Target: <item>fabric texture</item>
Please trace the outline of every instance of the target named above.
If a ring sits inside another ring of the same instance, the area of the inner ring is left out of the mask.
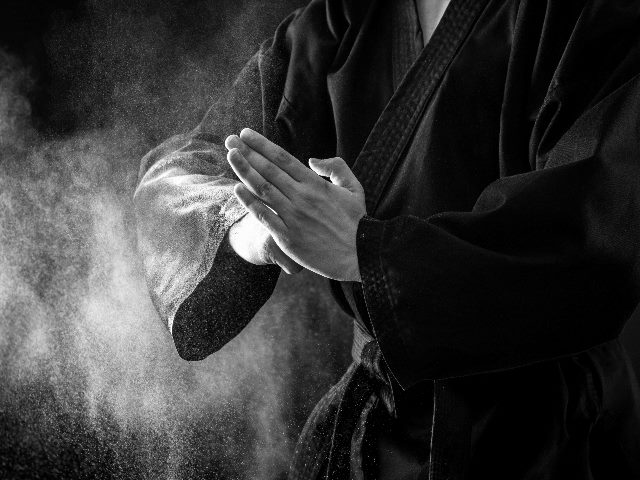
[[[247,126],[258,130],[300,158],[342,156],[364,186],[368,212],[358,227],[357,246],[362,282],[330,282],[336,299],[371,338],[362,361],[357,361],[313,410],[297,447],[290,478],[298,479],[368,477],[389,480],[404,478],[455,479],[640,479],[640,397],[626,354],[616,338],[640,299],[640,21],[639,2],[598,0],[452,0],[439,26],[423,51],[397,42],[415,42],[415,31],[399,33],[396,21],[408,12],[389,0],[315,0],[286,19],[246,66],[227,96],[211,109],[195,132],[171,139],[145,157],[135,198],[140,244],[151,295],[183,358],[197,360],[214,352],[240,332],[273,291],[279,269],[253,266],[219,248],[228,228],[244,214],[230,192],[236,180],[225,162],[223,138]],[[368,468],[364,451],[373,452],[374,467]]]
[[[302,480],[320,478],[340,479],[365,478],[366,465],[364,450],[365,435],[371,414],[378,403],[383,405],[387,415],[396,416],[395,405],[390,392],[390,381],[388,375],[382,365],[381,353],[374,339],[356,327],[353,353],[354,362],[344,376],[323,398],[317,405],[306,423],[297,445],[288,478],[295,480]]]

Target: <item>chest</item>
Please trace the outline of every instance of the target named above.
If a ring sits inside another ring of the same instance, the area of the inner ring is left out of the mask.
[[[400,0],[396,2],[379,2],[361,29],[347,62],[329,76],[328,85],[336,124],[337,154],[345,158],[365,187],[368,199],[375,198],[367,212],[383,219],[399,215],[429,216],[444,211],[467,211],[472,209],[480,193],[491,183],[505,176],[527,173],[544,162],[545,153],[562,143],[562,138],[589,106],[614,88],[610,73],[576,60],[584,57],[588,39],[576,40],[577,32],[588,35],[590,30],[580,26],[581,10],[573,4],[553,4],[555,9],[547,9],[542,2],[497,0],[482,1],[460,0],[451,2],[425,48],[416,45],[415,31],[421,3]],[[600,48],[601,64],[613,54],[606,49]],[[400,9],[399,5],[412,6],[415,25],[410,23],[411,9]]]
[[[510,18],[508,10],[501,13],[475,34],[476,23],[468,21],[468,33],[478,37],[472,42],[456,21],[442,16],[448,2],[425,0],[401,0],[397,2],[381,2],[369,22],[361,31],[361,41],[354,45],[348,62],[328,79],[337,131],[337,154],[359,169],[363,183],[367,175],[378,176],[377,165],[388,161],[393,154],[400,158],[385,184],[385,193],[375,213],[379,218],[408,214],[427,216],[442,210],[469,210],[482,189],[500,175],[498,160],[502,132],[501,119],[510,54]],[[370,158],[362,158],[363,145],[381,140],[393,139],[408,135],[409,140],[392,152],[373,146]],[[429,32],[442,18],[443,23],[423,48],[422,31]],[[451,35],[459,35],[459,45],[450,47]],[[511,124],[513,128],[530,128],[526,121]],[[396,113],[388,115],[390,105]]]

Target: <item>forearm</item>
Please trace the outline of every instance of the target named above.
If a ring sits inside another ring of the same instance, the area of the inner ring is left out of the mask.
[[[447,212],[425,219],[406,216],[386,220],[364,219],[360,224],[358,234],[358,255],[368,313],[386,360],[402,385],[407,386],[424,379],[443,378],[513,368],[585,350],[616,336],[637,304],[639,287],[637,246],[634,239],[640,234],[638,222],[616,222],[621,203],[640,199],[636,176],[629,176],[608,159],[590,158],[569,165],[504,179],[489,186],[471,212]],[[605,171],[616,179],[611,185],[601,182]],[[630,195],[626,199],[619,196],[621,189]]]
[[[224,137],[240,124],[249,123],[262,129],[271,128],[264,125],[264,111],[273,109],[277,96],[276,92],[263,100],[260,73],[265,54],[260,52],[251,59],[228,94],[210,109],[199,126],[191,133],[171,138],[145,156],[141,165],[139,183],[134,196],[138,230],[138,243],[152,300],[161,318],[172,332],[174,318],[181,305],[196,289],[207,276],[215,278],[214,260],[229,228],[246,213],[233,194],[233,187],[237,180],[226,162],[226,150],[223,144]],[[271,102],[266,106],[262,100]]]
[[[279,267],[255,265],[238,245],[230,251],[234,244],[224,240],[229,230],[246,212],[232,192],[237,180],[225,159],[224,137],[248,126],[286,146],[303,152],[334,148],[334,129],[332,112],[326,90],[326,72],[331,65],[340,41],[327,26],[327,9],[322,1],[315,1],[282,21],[272,39],[264,43],[244,68],[226,95],[208,111],[198,128],[189,134],[169,140],[146,156],[141,165],[139,185],[134,198],[138,223],[139,246],[152,299],[161,317],[171,329],[178,348],[186,357],[199,358],[218,348],[240,330],[268,297],[279,274]],[[304,92],[304,96],[284,98],[284,93]],[[300,117],[299,111],[314,111],[313,117]],[[271,260],[284,260],[270,250]],[[292,67],[303,74],[290,75]],[[323,45],[321,49],[308,49],[314,45]],[[292,98],[298,106],[292,107]]]
[[[279,277],[280,269],[273,265],[258,266],[246,261],[236,254],[225,235],[219,246],[211,270],[198,284],[194,291],[182,302],[175,315],[172,332],[177,351],[181,357],[187,360],[200,360],[221,348],[238,334],[251,320],[271,295]]]

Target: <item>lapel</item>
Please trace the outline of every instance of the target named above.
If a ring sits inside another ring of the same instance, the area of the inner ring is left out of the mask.
[[[487,4],[489,0],[451,0],[442,19],[431,38],[409,70],[375,124],[353,166],[353,171],[365,189],[367,211],[370,216],[374,213],[387,182],[396,165],[403,155],[428,104],[448,67]]]

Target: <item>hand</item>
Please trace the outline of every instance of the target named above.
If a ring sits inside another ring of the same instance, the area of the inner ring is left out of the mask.
[[[242,183],[236,185],[235,192],[240,201],[266,228],[282,251],[300,265],[321,275],[338,280],[360,281],[356,244],[356,234],[359,221],[366,213],[364,190],[343,159],[337,158],[308,160],[312,171],[308,169],[294,157],[253,130],[244,129],[239,136],[233,135],[227,138],[225,144],[229,150],[228,161]],[[331,181],[327,181],[320,176],[329,176]]]
[[[246,215],[231,227],[228,234],[228,239],[230,247],[242,258],[246,261],[256,265],[262,265],[273,264],[277,265],[288,274],[292,274],[297,273],[302,270],[302,267],[286,255],[282,251],[275,242],[267,229],[253,215]]]

